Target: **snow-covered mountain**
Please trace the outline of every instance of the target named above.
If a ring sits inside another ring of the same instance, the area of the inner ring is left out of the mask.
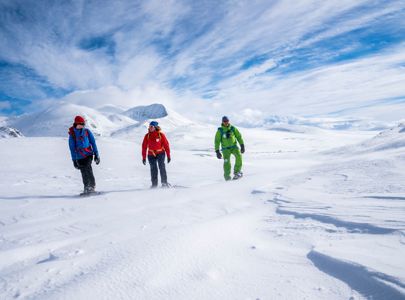
[[[97,110],[105,114],[120,114],[124,113],[126,109],[112,104],[108,104],[98,108]]]
[[[245,127],[263,127],[272,130],[280,130],[296,132],[301,132],[309,130],[312,128],[318,128],[330,130],[367,130],[374,131],[387,129],[395,125],[373,120],[350,118],[317,117],[306,117],[286,115],[271,115],[259,118],[250,116],[248,117],[242,116],[237,118],[237,122]]]
[[[192,122],[173,111],[160,104],[154,104],[147,106],[139,106],[127,110],[111,105],[104,106],[99,109],[95,109],[70,103],[63,103],[49,107],[42,111],[11,118],[5,121],[7,126],[15,128],[27,136],[66,136],[68,129],[71,125],[76,115],[81,115],[87,120],[87,127],[91,129],[95,135],[102,136],[112,136],[116,137],[137,136],[145,131],[145,128],[151,119],[156,120],[161,124],[165,131],[168,131],[193,124]]]
[[[10,119],[7,121],[8,125],[18,129],[26,136],[66,136],[68,129],[72,124],[75,116],[80,115],[84,116],[87,121],[87,126],[97,135],[102,135],[106,132],[110,131],[117,127],[114,123],[101,113],[91,108],[74,104],[62,103],[63,104],[54,105],[42,111],[31,114],[27,114]]]
[[[401,123],[395,127],[381,132],[372,138],[369,139],[358,144],[342,147],[330,151],[327,153],[340,154],[348,154],[365,153],[369,152],[370,153],[378,151],[390,150],[405,147],[405,123]]]
[[[144,106],[138,106],[130,109],[122,113],[125,115],[137,121],[142,122],[143,122],[149,119],[159,119],[168,116],[168,113],[166,109],[163,105],[159,104],[150,104],[152,105]]]
[[[21,137],[23,136],[21,132],[14,128],[9,127],[5,126],[0,126],[0,138],[16,138]]]

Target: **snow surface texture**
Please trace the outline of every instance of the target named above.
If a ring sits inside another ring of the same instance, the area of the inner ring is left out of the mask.
[[[66,137],[44,137],[0,140],[0,299],[280,299],[405,299],[405,156],[403,143],[395,143],[396,147],[373,147],[369,141],[378,140],[378,145],[402,139],[403,132],[400,128],[374,137],[374,132],[329,131],[321,129],[295,132],[240,128],[245,140],[247,152],[244,156],[244,178],[238,181],[224,182],[222,175],[222,161],[217,160],[213,151],[213,141],[216,128],[190,125],[191,131],[182,126],[166,132],[172,147],[172,162],[167,165],[169,180],[176,188],[150,190],[149,167],[142,165],[140,156],[141,128],[136,139],[131,130],[117,138],[101,137],[97,139],[102,163],[94,168],[99,196],[84,198],[77,196],[81,191],[80,173],[72,167]],[[349,154],[341,149],[356,149]]]

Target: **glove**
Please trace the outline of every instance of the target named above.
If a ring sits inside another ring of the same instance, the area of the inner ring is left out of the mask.
[[[220,151],[218,150],[216,150],[216,155],[218,159],[222,159],[222,155]]]
[[[95,155],[94,160],[97,166],[100,162],[100,159],[98,155]]]
[[[142,161],[143,165],[146,165],[146,159],[143,159]]]
[[[167,159],[167,163],[170,163],[171,162],[171,158],[169,156]]]
[[[79,169],[79,165],[77,161],[78,160],[73,160],[73,164],[76,169]]]
[[[245,148],[244,144],[242,144],[240,145],[241,149],[241,153],[244,153],[245,152]]]

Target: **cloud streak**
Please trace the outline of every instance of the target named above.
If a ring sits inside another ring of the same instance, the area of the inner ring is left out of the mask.
[[[387,99],[405,97],[404,69],[405,63],[405,5],[403,1],[324,1],[316,0],[292,1],[187,1],[71,1],[67,2],[6,0],[0,4],[0,85],[0,92],[15,111],[23,111],[27,101],[49,103],[63,100],[94,106],[101,106],[107,103],[130,106],[152,102],[161,102],[202,119],[215,109],[220,114],[259,111],[264,115],[277,113],[284,114],[311,115],[363,113],[365,117],[382,118],[372,106],[381,107]],[[393,105],[403,110],[402,102]],[[392,109],[392,103],[386,107]]]

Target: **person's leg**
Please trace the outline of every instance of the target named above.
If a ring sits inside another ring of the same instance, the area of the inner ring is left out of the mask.
[[[165,167],[165,154],[164,152],[159,154],[158,153],[157,158],[158,163],[161,179],[162,186],[163,185],[167,185],[167,175]]]
[[[80,173],[81,171],[83,185],[84,189],[85,192],[88,185],[88,178],[85,166],[86,166],[86,159],[80,159],[76,161],[79,167]]]
[[[222,153],[224,162],[223,165],[224,172],[224,176],[225,180],[230,180],[231,178],[230,174],[231,172],[231,163],[230,159],[231,151],[229,150],[224,150]]]
[[[242,166],[242,156],[239,149],[237,148],[235,149],[233,149],[232,153],[235,157],[234,174],[239,174],[237,173],[241,172]]]
[[[92,156],[89,156],[85,158],[78,161],[79,165],[82,175],[82,176],[84,187],[85,192],[94,190],[95,186],[95,180],[93,172],[91,165],[92,161]]]
[[[88,156],[87,167],[86,166],[87,171],[88,181],[88,187],[90,191],[94,191],[96,186],[95,179],[92,167],[93,156]]]
[[[151,175],[152,187],[156,187],[158,183],[158,174],[157,159],[155,156],[149,155],[148,154],[148,159],[150,166]]]

